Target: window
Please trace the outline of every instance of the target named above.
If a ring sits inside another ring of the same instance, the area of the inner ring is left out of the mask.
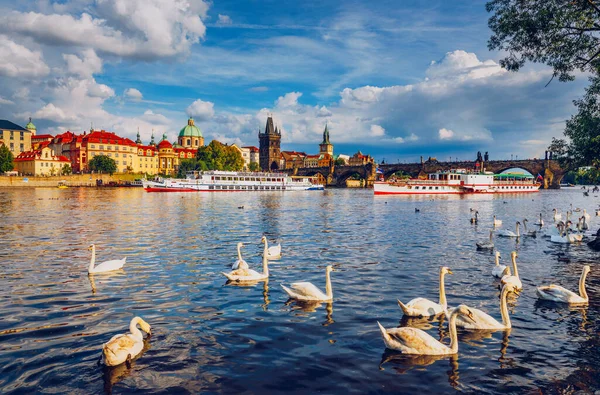
[[[123,161],[123,165],[127,165],[127,162],[125,161]]]
[[[115,153],[115,157],[119,157],[119,153],[117,153],[119,152]]]
[[[20,134],[20,140],[24,140],[24,132],[21,131]]]
[[[14,132],[12,131],[10,131],[10,139],[13,140],[14,138]]]
[[[20,145],[20,151],[24,151],[24,145],[22,142]]]
[[[191,144],[191,139],[187,139],[187,144],[186,145],[190,146]]]
[[[104,146],[103,145],[99,145],[99,149],[102,150],[104,150]]]
[[[95,149],[95,145],[93,144],[89,146],[92,148],[90,149]]]
[[[110,153],[108,153],[108,157],[112,157],[112,154]]]

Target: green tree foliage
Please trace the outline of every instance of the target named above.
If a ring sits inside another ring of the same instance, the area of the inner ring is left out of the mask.
[[[111,158],[107,156],[103,155],[97,155],[89,161],[88,166],[90,170],[94,171],[107,173],[111,175],[117,171],[117,166],[115,161]]]
[[[248,171],[249,170],[253,172],[256,172],[261,170],[258,162],[251,162],[248,167]]]
[[[177,176],[179,178],[184,178],[187,172],[192,171],[201,171],[208,170],[206,163],[202,161],[198,161],[197,159],[183,159],[180,163]]]
[[[64,175],[70,175],[72,173],[72,169],[70,165],[68,164],[64,164],[61,169],[61,174]]]
[[[337,158],[334,163],[336,167],[337,166],[345,166],[346,164],[345,160],[341,158]]]
[[[574,80],[574,72],[579,71],[596,73],[600,66],[600,7],[595,0],[491,0],[486,5],[487,11],[494,14],[488,19],[488,25],[493,33],[488,42],[488,49],[505,51],[508,55],[500,61],[501,66],[512,71],[517,71],[528,61],[547,64],[553,68],[553,78],[557,77],[562,81]]]
[[[225,145],[213,139],[210,144],[199,148],[197,154],[196,161],[205,163],[208,170],[215,170],[238,171],[243,169],[244,161],[242,156],[239,150],[232,146]]]
[[[14,157],[6,145],[0,145],[0,173],[9,172],[7,171],[12,171],[14,167]]]

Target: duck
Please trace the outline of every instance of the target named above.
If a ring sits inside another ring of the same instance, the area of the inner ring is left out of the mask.
[[[267,240],[265,236],[263,236],[264,241],[265,245],[265,249],[267,253],[267,259],[272,260],[281,258],[281,244],[278,244],[274,246],[268,247]]]
[[[103,262],[95,266],[95,244],[91,244],[88,249],[92,251],[91,260],[88,269],[88,274],[93,274],[104,273],[118,270],[122,268],[126,262],[126,257],[122,259],[116,260],[112,260]]]
[[[498,234],[498,236],[503,237],[514,237],[518,238],[520,237],[519,226],[520,228],[520,223],[518,220],[516,223],[516,233],[509,230],[504,229],[499,231]]]
[[[562,220],[562,214],[558,213],[558,211],[555,207],[553,210],[553,218],[555,222],[558,222]]]
[[[333,297],[333,293],[331,283],[330,273],[334,271],[332,266],[329,264],[326,268],[326,290],[324,294],[318,287],[309,282],[302,282],[292,283],[289,288],[281,284],[281,286],[291,299],[294,299],[300,301],[310,301],[323,302],[332,301]]]
[[[496,251],[495,256],[495,265],[493,269],[492,270],[492,274],[494,277],[501,278],[505,275],[510,272],[510,269],[505,265],[500,265],[499,260],[500,262],[501,256],[500,251]]]
[[[537,287],[536,292],[539,299],[561,303],[566,303],[570,305],[587,305],[589,301],[585,286],[585,282],[587,275],[590,271],[590,265],[585,265],[582,270],[579,282],[579,294],[577,294],[560,286],[553,284],[546,286]]]
[[[523,235],[525,236],[532,237],[537,237],[537,231],[535,230],[528,231],[527,226],[528,221],[526,218],[524,219],[523,220],[524,231]]]
[[[475,330],[502,330],[511,328],[511,324],[510,317],[507,306],[507,297],[509,293],[515,292],[515,288],[514,284],[507,284],[502,287],[500,298],[500,309],[502,322],[499,322],[494,318],[480,309],[468,307],[472,314],[472,318],[465,319],[463,315],[459,315],[456,320],[456,326],[466,329]],[[446,311],[446,317],[451,317],[453,310]]]
[[[467,319],[473,319],[473,314],[468,307],[464,305],[460,305],[452,313],[449,320],[449,328],[451,341],[449,346],[440,342],[424,331],[416,328],[406,327],[386,329],[378,322],[377,323],[380,329],[383,339],[385,345],[388,349],[400,351],[404,354],[421,355],[452,355],[458,353],[458,341],[456,328],[457,316],[463,316]]]
[[[502,226],[502,220],[498,220],[496,217],[496,215],[494,215],[493,218],[493,224],[494,228],[501,226]]]
[[[493,230],[490,230],[489,241],[488,240],[484,241],[476,242],[477,249],[483,250],[486,249],[492,249],[494,248],[493,237]]]
[[[238,258],[234,263],[232,266],[232,270],[241,269],[249,269],[249,265],[248,264],[242,257],[241,253],[241,249],[244,245],[240,242],[238,242],[237,245],[237,250]]]
[[[474,213],[474,217],[471,217],[470,222],[472,224],[477,224],[478,222],[478,211],[475,211]]]
[[[439,303],[436,303],[425,298],[417,297],[404,304],[398,299],[398,304],[403,311],[404,315],[411,317],[422,317],[433,316],[441,313],[447,308],[447,304],[445,290],[444,278],[446,274],[454,274],[449,268],[444,266],[439,269]]]
[[[521,291],[523,287],[522,288],[522,283],[519,277],[517,265],[516,260],[517,256],[518,256],[516,251],[512,251],[511,253],[512,267],[513,275],[507,274],[501,278],[501,284],[504,285],[509,284],[509,283],[514,285],[515,291]]]
[[[542,218],[542,213],[539,214],[539,219],[536,223],[536,225],[537,225],[541,227],[545,226],[544,225],[543,216]]]
[[[130,333],[116,335],[111,338],[107,343],[103,344],[102,351],[102,363],[108,366],[116,366],[125,362],[128,363],[142,351],[144,345],[142,332],[137,327],[137,325],[150,336],[151,334],[151,326],[141,318],[136,316],[131,320],[129,328]]]
[[[260,273],[254,270],[250,269],[245,269],[241,268],[227,273],[221,272],[228,280],[238,283],[251,282],[255,282],[268,280],[269,276],[267,253],[267,246],[266,237],[263,236],[261,240],[264,244],[263,257],[263,273]]]

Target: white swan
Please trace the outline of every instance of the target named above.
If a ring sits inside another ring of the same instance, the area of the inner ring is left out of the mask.
[[[109,341],[103,345],[102,356],[102,362],[108,366],[115,366],[131,360],[137,356],[143,349],[143,335],[137,327],[138,323],[140,325],[141,329],[149,335],[151,334],[151,326],[140,317],[135,317],[131,320],[129,328],[130,332],[131,333],[115,335]]]
[[[256,272],[255,270],[249,269],[240,269],[234,270],[229,273],[222,273],[228,280],[233,281],[238,283],[243,282],[250,282],[263,281],[268,279],[269,275],[267,254],[267,250],[266,237],[263,236],[261,240],[265,245],[263,252],[263,273]]]
[[[493,230],[490,230],[489,242],[488,240],[484,241],[476,242],[476,245],[478,249],[492,249],[494,248],[493,237]]]
[[[385,345],[388,349],[400,351],[405,354],[428,355],[450,355],[458,353],[458,343],[456,327],[457,317],[460,315],[472,320],[473,315],[468,307],[464,305],[460,305],[454,311],[450,317],[449,322],[449,329],[451,341],[449,346],[440,342],[427,333],[417,328],[406,327],[386,329],[378,322],[378,323]]]
[[[494,228],[497,227],[502,226],[502,220],[498,220],[496,217],[496,215],[494,215],[493,218],[493,224]]]
[[[558,234],[552,234],[550,241],[555,243],[568,244],[577,242],[582,240],[583,235],[579,234],[580,235],[572,234],[570,232],[570,227],[560,224],[557,226],[558,230]]]
[[[585,221],[588,222],[591,220],[591,216],[586,211],[586,209],[583,209],[583,217],[585,217]]]
[[[523,220],[524,231],[523,235],[525,236],[532,237],[537,237],[537,231],[535,230],[528,231],[527,226],[528,221],[526,218],[524,219]]]
[[[562,214],[558,213],[558,211],[555,207],[553,210],[553,218],[555,222],[561,221],[562,219]]]
[[[469,309],[473,315],[472,319],[466,319],[461,315],[457,316],[456,325],[460,327],[473,330],[494,330],[511,329],[511,323],[507,305],[507,297],[509,293],[515,291],[513,284],[505,284],[502,289],[500,299],[500,309],[502,322],[499,322],[491,316],[483,311],[475,308],[470,307]],[[447,317],[451,317],[454,309],[453,309],[446,312]]]
[[[92,255],[90,263],[88,269],[88,273],[91,274],[104,273],[121,269],[126,262],[126,258],[118,260],[112,260],[103,262],[95,266],[95,245],[93,244],[87,249],[92,251]]]
[[[544,226],[544,222],[543,220],[542,213],[540,213],[539,218],[540,219],[536,222],[536,226],[537,225],[541,227]]]
[[[495,277],[500,278],[507,274],[507,269],[508,269],[506,265],[500,265],[499,262],[500,258],[501,260],[501,256],[499,251],[496,251],[495,256],[495,265],[493,269],[492,270],[492,275]]]
[[[266,239],[267,238],[263,236],[266,248],[267,254],[267,259],[272,260],[281,258],[281,244],[278,244],[274,246],[268,247]]]
[[[249,267],[247,263],[242,257],[241,253],[241,249],[244,245],[240,242],[238,242],[237,245],[237,249],[238,259],[237,259],[232,266],[232,270],[241,269],[248,269]]]
[[[522,283],[519,277],[517,265],[516,261],[517,255],[516,251],[512,251],[511,254],[512,265],[513,275],[506,275],[501,278],[501,284],[503,285],[510,284],[514,285],[515,290],[518,291],[522,290]]]
[[[436,303],[427,299],[419,297],[411,300],[405,304],[398,300],[398,304],[406,316],[415,317],[423,317],[436,315],[441,313],[447,308],[447,304],[445,292],[445,285],[444,280],[445,274],[453,274],[449,268],[444,266],[440,268],[439,275],[439,303]]]
[[[590,265],[584,265],[579,282],[579,295],[558,285],[540,286],[536,290],[539,299],[574,305],[579,305],[588,304],[589,300],[585,286],[585,282],[587,275],[590,271]]]
[[[516,223],[516,233],[506,229],[498,231],[498,236],[503,237],[514,237],[518,238],[520,237],[519,226],[520,228],[520,223],[518,220]]]
[[[289,288],[281,285],[290,298],[302,301],[331,301],[333,298],[333,293],[331,283],[330,274],[333,270],[332,266],[328,265],[326,268],[326,292],[324,293],[318,288],[310,282],[302,282],[292,283]]]
[[[587,222],[587,220],[585,216],[582,216],[578,224],[578,229],[580,233],[589,230],[589,226]]]

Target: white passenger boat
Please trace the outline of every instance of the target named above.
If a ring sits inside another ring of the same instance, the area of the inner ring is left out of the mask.
[[[428,179],[392,179],[388,181],[375,181],[374,186],[374,195],[397,194],[457,194],[480,193],[511,193],[538,192],[541,185],[530,175],[511,173],[498,174],[469,172],[462,169],[457,169],[429,174]]]
[[[173,179],[157,177],[153,180],[143,180],[143,187],[148,192],[227,192],[262,191],[289,191],[312,190],[324,190],[323,186],[315,183],[313,177],[304,177],[290,176],[284,173],[235,172],[227,171],[207,171],[201,172],[196,171],[192,172],[188,172],[185,179]]]

